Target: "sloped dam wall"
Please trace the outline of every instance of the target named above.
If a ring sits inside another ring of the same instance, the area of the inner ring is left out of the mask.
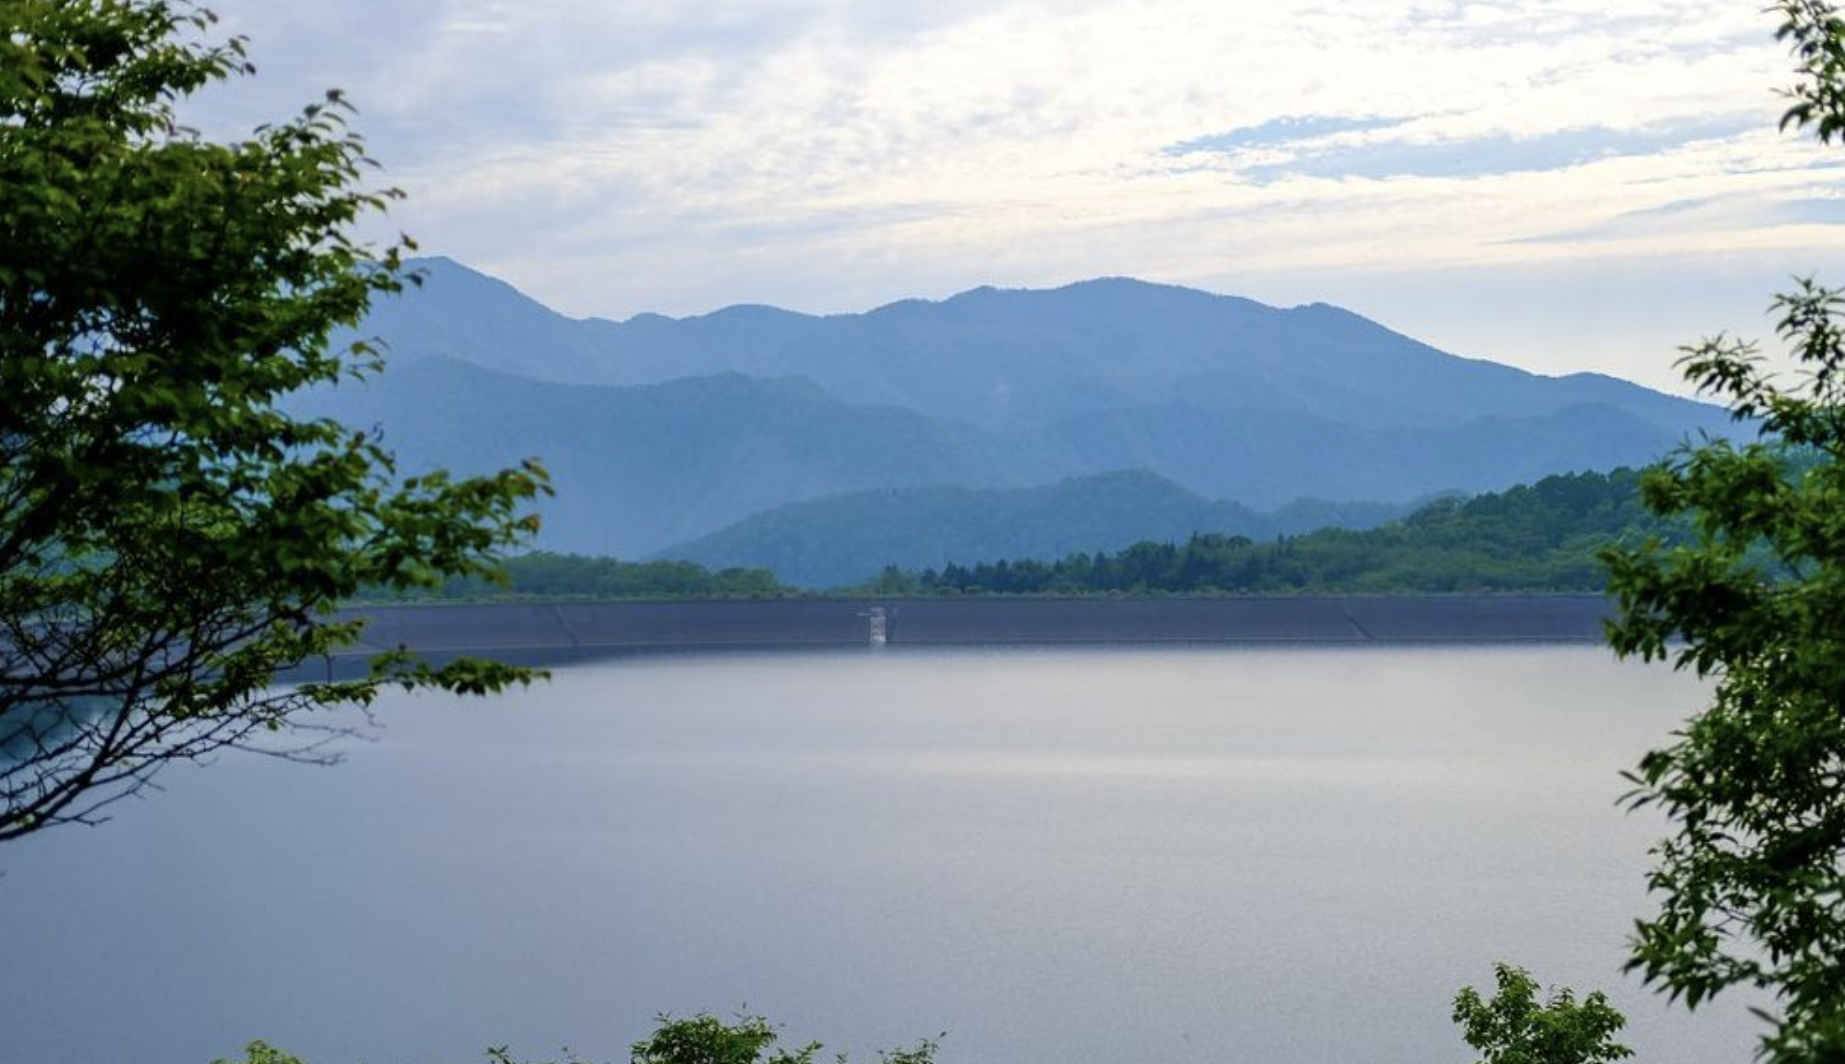
[[[1613,607],[1600,595],[1456,595],[1452,596],[1313,596],[1192,598],[1042,598],[818,599],[388,606],[354,610],[369,621],[358,655],[400,645],[437,656],[487,652],[514,660],[542,663],[610,653],[737,648],[839,648],[871,645],[880,620],[886,642],[896,646],[1117,644],[1414,644],[1599,643]]]

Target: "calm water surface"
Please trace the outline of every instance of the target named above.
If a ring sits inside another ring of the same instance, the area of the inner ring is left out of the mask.
[[[1511,958],[1547,980],[1608,989],[1629,1015],[1641,1062],[1745,1062],[1755,1033],[1742,1008],[1671,1012],[1618,973],[1656,823],[1618,811],[1619,773],[1703,700],[1692,680],[1585,649],[965,651],[663,657],[568,667],[549,684],[494,702],[402,697],[383,706],[384,731],[334,770],[306,769],[243,756],[164,777],[167,789],[98,830],[62,830],[0,850],[0,1061],[203,1064],[261,1036],[318,1064],[475,1062],[490,1043],[536,1057],[568,1044],[593,1060],[620,1060],[658,1011],[750,1009],[856,1056],[946,1030],[942,1064],[1230,1061],[1294,1064],[1469,1061],[1447,1012],[1458,986],[1490,984],[1492,961]]]

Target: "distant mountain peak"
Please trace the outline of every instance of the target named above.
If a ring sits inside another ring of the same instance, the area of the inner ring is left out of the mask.
[[[1239,296],[1223,294],[1183,285],[1148,280],[1125,275],[1106,275],[1047,286],[1000,286],[985,284],[959,292],[939,302],[920,300],[903,300],[898,303],[924,302],[933,305],[951,305],[956,303],[998,299],[1032,299],[1104,294],[1174,295],[1215,300],[1230,300],[1246,303],[1256,302]]]
[[[1216,297],[1223,295],[1194,287],[1163,282],[1157,282],[1125,275],[1107,275],[1075,281],[1049,290],[1052,291],[1098,291],[1103,290],[1176,292]]]
[[[1066,477],[1059,483],[1066,486],[1081,482],[1095,485],[1143,487],[1196,495],[1171,478],[1146,468],[1127,468]]]

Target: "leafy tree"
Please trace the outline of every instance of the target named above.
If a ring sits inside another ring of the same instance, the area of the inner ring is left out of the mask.
[[[654,1034],[632,1047],[631,1064],[807,1064],[811,1064],[821,1047],[820,1043],[810,1043],[796,1050],[777,1049],[767,1059],[763,1056],[779,1038],[775,1030],[763,1017],[743,1016],[731,1025],[709,1014],[702,1013],[689,1018],[676,1020],[664,1015],[659,1017],[660,1027]]]
[[[1452,1019],[1461,1026],[1466,1043],[1482,1054],[1479,1064],[1602,1064],[1632,1056],[1632,1050],[1612,1040],[1625,1023],[1623,1015],[1609,1005],[1602,992],[1592,992],[1579,1004],[1569,988],[1554,988],[1546,1001],[1538,1002],[1539,986],[1527,970],[1502,963],[1495,966],[1497,989],[1494,998],[1484,1001],[1473,987],[1463,988],[1456,997]]]
[[[631,1064],[813,1064],[823,1045],[813,1041],[793,1051],[778,1048],[765,1057],[778,1038],[776,1030],[763,1017],[744,1015],[731,1025],[705,1012],[682,1020],[663,1015],[658,1018],[659,1028],[648,1038],[632,1046]],[[938,1043],[924,1039],[917,1046],[879,1053],[882,1064],[932,1064]],[[844,1064],[845,1056],[837,1058]]]
[[[354,237],[355,223],[399,195],[364,183],[369,162],[338,94],[243,140],[215,143],[177,124],[175,105],[204,86],[250,71],[243,40],[209,43],[211,16],[182,3],[157,0],[0,0],[0,557],[0,841],[63,822],[86,822],[168,764],[285,731],[280,752],[315,758],[307,709],[369,701],[385,682],[487,692],[530,674],[482,661],[432,668],[401,653],[378,657],[367,679],[276,689],[275,672],[354,642],[359,625],[332,617],[333,606],[362,586],[406,588],[493,570],[496,553],[536,526],[524,506],[548,485],[535,464],[483,478],[398,477],[380,440],[330,422],[294,419],[282,404],[291,393],[377,370],[380,354],[366,343],[330,348],[333,329],[358,322],[373,296],[401,288],[400,244],[380,250]]]
[[[250,1043],[246,1046],[244,1058],[238,1062],[222,1059],[213,1062],[213,1064],[304,1064],[299,1058],[259,1040]]]
[[[651,1036],[631,1046],[631,1064],[814,1064],[824,1045],[815,1041],[793,1050],[774,1048],[779,1034],[763,1016],[742,1015],[729,1024],[705,1012],[680,1020],[664,1014],[657,1018],[659,1026]],[[879,1064],[934,1064],[938,1042],[925,1039],[911,1047],[879,1052]],[[249,1043],[243,1061],[218,1060],[213,1064],[305,1064],[297,1058],[260,1041]],[[487,1064],[522,1064],[505,1046],[489,1048],[486,1053]],[[587,1064],[582,1058],[566,1049],[563,1058],[546,1064]],[[848,1064],[843,1053],[836,1058],[838,1064]]]
[[[1761,1050],[1775,1064],[1845,1060],[1845,324],[1840,293],[1807,280],[1776,300],[1779,330],[1803,371],[1791,385],[1771,375],[1753,344],[1722,335],[1687,350],[1683,370],[1703,390],[1724,398],[1737,418],[1759,420],[1761,439],[1737,446],[1720,440],[1683,451],[1643,478],[1643,499],[1655,513],[1688,516],[1694,536],[1675,548],[1654,544],[1607,554],[1622,612],[1610,639],[1620,654],[1673,661],[1715,681],[1714,701],[1634,771],[1633,806],[1663,809],[1674,832],[1657,846],[1649,884],[1660,911],[1638,924],[1630,964],[1649,982],[1694,1006],[1733,986],[1757,987],[1775,1003]],[[1845,137],[1845,24],[1828,2],[1791,0],[1779,4],[1781,39],[1791,42],[1800,70],[1782,126],[1812,129],[1823,144]]]

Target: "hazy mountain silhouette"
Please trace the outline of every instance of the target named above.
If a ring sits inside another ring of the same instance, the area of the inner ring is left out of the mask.
[[[1007,432],[1087,413],[1174,404],[1206,410],[1267,409],[1368,427],[1456,426],[1487,416],[1539,418],[1579,404],[1610,407],[1674,431],[1724,425],[1722,410],[1593,373],[1549,378],[1492,362],[1449,355],[1350,312],[1321,303],[1281,310],[1246,299],[1127,279],[1098,279],[1049,290],[975,289],[942,301],[906,300],[861,313],[818,317],[747,304],[681,320],[645,313],[622,323],[564,318],[505,284],[446,259],[422,259],[426,284],[376,308],[365,331],[385,337],[400,360],[441,354],[518,375],[571,383],[641,384],[730,371],[756,376],[805,376],[846,402],[898,405]]]
[[[763,380],[732,373],[633,387],[569,385],[518,378],[452,359],[433,357],[395,366],[358,388],[344,387],[305,395],[296,406],[304,414],[330,414],[355,427],[381,429],[405,472],[440,467],[463,473],[485,472],[536,455],[553,475],[557,496],[542,503],[542,546],[558,550],[635,557],[732,523],[750,513],[797,500],[864,488],[952,483],[983,486],[1022,485],[1056,477],[1061,468],[1018,444],[976,429],[899,409],[843,404],[799,377]]]
[[[560,496],[546,505],[546,547],[635,555],[698,538],[755,513],[832,494],[918,487],[1020,487],[1108,471],[1146,469],[1188,492],[1268,511],[1300,497],[1399,503],[1446,491],[1486,491],[1557,472],[1647,464],[1690,433],[1727,427],[1723,410],[1592,373],[1553,378],[1438,351],[1350,312],[1320,304],[1281,310],[1244,299],[1125,279],[1094,280],[1043,292],[979,288],[943,301],[906,300],[860,314],[817,316],[743,305],[683,320],[647,314],[622,322],[563,317],[501,282],[444,259],[425,259],[425,285],[379,304],[359,332],[389,342],[392,368],[374,382],[316,394],[306,405],[363,425],[382,424],[408,469],[432,463],[474,470],[538,454],[555,472]],[[1078,506],[1106,507],[1091,493]]]

